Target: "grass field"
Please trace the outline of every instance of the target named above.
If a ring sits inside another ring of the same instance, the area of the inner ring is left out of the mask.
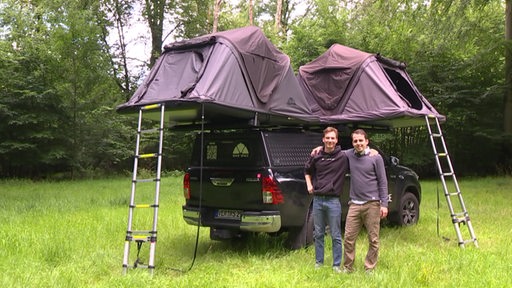
[[[193,267],[197,228],[186,224],[182,219],[181,206],[184,202],[180,176],[163,178],[162,183],[158,228],[158,242],[156,250],[156,269],[152,278],[146,269],[129,270],[126,276],[122,272],[122,260],[127,221],[131,177],[113,179],[67,182],[34,182],[22,180],[0,181],[0,286],[5,287],[409,287],[512,287],[512,216],[512,177],[458,179],[478,239],[479,249],[469,243],[464,250],[458,247],[454,227],[449,216],[445,198],[441,196],[439,213],[437,206],[437,190],[443,189],[437,180],[422,181],[423,195],[421,218],[416,226],[404,228],[384,227],[381,231],[381,251],[377,270],[371,276],[363,273],[363,258],[367,249],[365,234],[360,235],[357,247],[356,272],[352,274],[334,274],[329,267],[314,271],[314,247],[293,251],[282,248],[283,237],[256,236],[243,243],[220,242],[210,241],[207,228],[200,228],[195,261]],[[326,263],[331,263],[330,241],[326,241]]]

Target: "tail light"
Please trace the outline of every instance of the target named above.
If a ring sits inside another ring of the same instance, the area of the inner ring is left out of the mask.
[[[284,199],[282,193],[273,177],[269,175],[264,175],[258,174],[257,176],[260,180],[262,184],[262,195],[263,203],[268,204],[276,204],[283,203]]]
[[[185,198],[186,199],[190,199],[190,175],[189,173],[185,173],[183,180],[183,194]]]

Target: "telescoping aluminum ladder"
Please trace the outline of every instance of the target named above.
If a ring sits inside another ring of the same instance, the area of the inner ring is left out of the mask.
[[[133,172],[127,229],[125,241],[123,263],[123,273],[126,274],[128,268],[146,268],[153,274],[155,266],[155,254],[157,238],[157,226],[161,177],[161,169],[163,144],[164,116],[165,108],[163,104],[154,104],[141,107],[139,111]],[[154,161],[156,158],[156,169],[154,178],[138,179],[139,162],[144,159],[147,161]],[[143,113],[152,110],[153,114],[155,109],[160,109],[160,122],[158,128],[152,127],[146,130],[142,129],[143,123]],[[145,138],[155,138],[155,133],[157,133],[158,141],[158,151],[155,153],[147,153],[141,154],[141,141]],[[146,183],[150,184],[155,182],[154,191],[154,195],[140,195],[149,191],[153,192],[153,188],[144,190],[147,186],[141,187],[142,183]],[[130,255],[130,246],[135,243],[137,246],[137,251],[136,255]],[[139,200],[151,201],[152,196],[154,196],[153,204],[137,204]],[[150,253],[145,264],[141,257],[141,250],[145,253]],[[149,247],[143,247],[143,243],[149,243]],[[139,185],[139,190],[136,196],[137,185]],[[132,265],[129,264],[134,258],[135,260]],[[149,211],[145,213],[142,210]],[[151,226],[151,229],[146,229]]]
[[[467,243],[473,242],[476,247],[478,247],[478,243],[471,222],[468,212],[464,203],[462,195],[446,146],[438,118],[433,115],[427,115],[425,118],[430,138],[436,161],[438,171],[442,184],[445,196],[458,239],[458,243],[461,248],[464,248]],[[456,211],[453,206],[452,198],[457,198],[460,205],[460,210]],[[467,227],[469,234],[465,233],[466,238],[461,231],[461,225],[465,225]],[[448,187],[450,184],[450,190]]]

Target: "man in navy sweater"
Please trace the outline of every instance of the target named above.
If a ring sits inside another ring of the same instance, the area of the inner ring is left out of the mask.
[[[356,240],[363,225],[368,233],[369,248],[364,263],[365,271],[371,273],[377,264],[379,248],[380,219],[385,218],[388,213],[388,200],[387,181],[384,163],[382,157],[369,157],[370,151],[368,147],[369,140],[365,131],[361,129],[356,129],[352,134],[352,142],[354,149],[346,151],[346,154],[349,160],[351,177],[349,209],[346,220],[344,246],[344,272],[352,272],[355,255],[355,248]]]
[[[305,165],[305,178],[308,192],[313,195],[314,238],[315,248],[315,268],[321,267],[324,262],[324,239],[326,223],[330,227],[332,242],[333,264],[333,271],[337,272],[341,272],[340,268],[342,256],[341,217],[341,208],[340,197],[342,190],[346,172],[348,168],[348,162],[347,157],[340,147],[336,145],[338,141],[338,132],[336,128],[328,127],[323,132],[324,135],[322,139],[324,144],[323,151],[309,158]]]

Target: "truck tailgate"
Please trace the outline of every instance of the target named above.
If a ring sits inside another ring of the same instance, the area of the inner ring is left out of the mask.
[[[263,204],[262,199],[262,185],[259,176],[264,172],[252,169],[224,169],[203,169],[202,173],[203,177],[202,184],[199,178],[200,172],[199,168],[189,170],[190,176],[190,190],[191,198],[187,201],[187,205],[198,206],[201,198],[201,206],[206,207],[228,209],[251,210],[251,209],[260,210],[264,207],[271,210],[272,204]]]

